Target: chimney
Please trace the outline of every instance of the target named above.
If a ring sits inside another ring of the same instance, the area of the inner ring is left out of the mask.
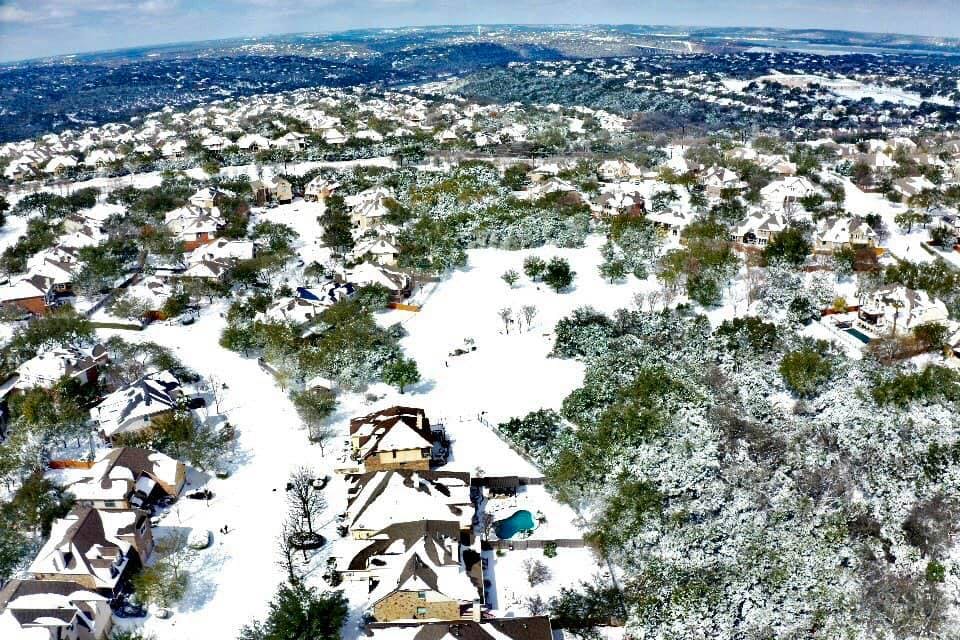
[[[480,601],[478,598],[473,600],[471,620],[475,622],[481,622],[481,608]]]

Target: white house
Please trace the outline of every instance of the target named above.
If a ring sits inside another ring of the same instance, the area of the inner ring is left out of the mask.
[[[817,189],[808,178],[801,176],[789,177],[772,182],[761,190],[761,195],[765,204],[773,209],[784,210],[794,203],[806,196],[818,193]]]
[[[832,252],[844,247],[867,247],[874,246],[876,241],[876,235],[872,228],[861,218],[855,216],[850,218],[832,217],[821,219],[818,223],[815,235],[815,249],[819,251]]]
[[[946,323],[950,317],[945,303],[921,290],[910,289],[902,285],[891,285],[875,291],[866,305],[862,306],[858,315],[860,322],[869,329],[877,333],[886,333],[903,334],[908,333],[918,326],[930,323]]]

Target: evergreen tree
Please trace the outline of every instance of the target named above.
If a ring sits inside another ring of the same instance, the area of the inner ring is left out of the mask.
[[[348,613],[347,602],[341,592],[326,592],[320,593],[298,582],[297,584],[282,584],[270,604],[267,619],[262,622],[255,621],[241,631],[240,640],[339,640],[342,627]]]
[[[384,382],[397,387],[402,395],[406,386],[414,384],[420,380],[420,374],[415,360],[399,357],[384,366],[382,375]]]

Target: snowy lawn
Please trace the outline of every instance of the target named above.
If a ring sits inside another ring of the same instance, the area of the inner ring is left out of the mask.
[[[482,555],[486,563],[488,576],[492,576],[490,593],[493,601],[489,603],[499,617],[516,617],[530,615],[527,599],[539,597],[546,603],[564,587],[576,586],[598,574],[609,575],[605,565],[591,548],[559,548],[555,558],[547,558],[540,549],[501,551],[484,551]],[[536,585],[530,585],[524,564],[528,561],[538,561],[543,563],[549,571],[549,579]]]

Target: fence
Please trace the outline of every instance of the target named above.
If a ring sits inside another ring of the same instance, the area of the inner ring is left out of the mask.
[[[70,460],[64,459],[62,460],[50,460],[47,466],[51,469],[91,469],[94,465],[94,461]]]
[[[548,546],[555,546],[558,548],[582,548],[589,546],[583,539],[560,539],[556,540],[481,540],[481,550],[487,551],[500,549],[507,550],[516,550],[543,549]]]
[[[531,477],[505,476],[483,476],[481,477],[472,477],[471,484],[478,487],[509,488],[513,488],[530,485],[545,485],[545,478],[541,477],[529,478]]]
[[[396,302],[392,302],[387,305],[391,309],[398,310],[415,312],[419,312],[421,309],[420,305],[408,304],[400,303]]]

